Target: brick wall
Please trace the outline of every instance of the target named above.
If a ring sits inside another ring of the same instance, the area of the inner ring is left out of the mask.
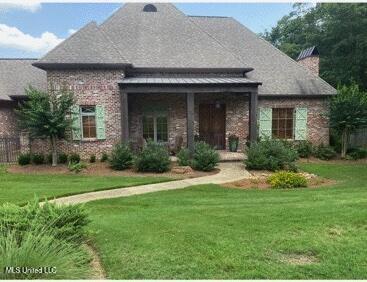
[[[329,144],[329,124],[328,119],[325,115],[328,110],[328,105],[326,99],[318,99],[314,98],[306,99],[298,99],[291,98],[283,99],[275,98],[271,99],[267,98],[259,98],[259,107],[268,107],[272,108],[277,107],[282,108],[280,107],[287,108],[305,107],[308,109],[307,126],[307,139],[316,145],[322,144]]]
[[[309,56],[311,57],[307,57],[298,61],[298,63],[310,70],[311,72],[317,76],[319,76],[319,56]]]
[[[0,137],[9,136],[13,137],[15,136],[19,136],[19,132],[17,128],[17,121],[16,116],[14,110],[17,104],[15,102],[5,101],[0,101]]]
[[[83,70],[71,70],[67,71],[48,71],[47,75],[49,90],[52,88],[57,90],[65,86],[70,90],[74,92],[76,100],[76,104],[81,105],[102,105],[105,109],[105,118],[106,140],[84,141],[72,141],[69,133],[66,139],[58,142],[58,150],[61,152],[71,153],[72,152],[79,153],[83,158],[87,159],[92,154],[96,154],[98,158],[101,156],[102,152],[110,152],[113,145],[121,140],[121,124],[120,120],[121,116],[119,88],[117,82],[122,80],[123,70],[93,70],[89,71]],[[41,140],[34,140],[30,149],[34,152],[50,152],[49,142]]]

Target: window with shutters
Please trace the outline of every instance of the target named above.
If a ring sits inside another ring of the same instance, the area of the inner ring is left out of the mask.
[[[82,138],[85,139],[92,139],[97,138],[96,121],[96,107],[94,106],[81,106],[80,109],[82,128]]]
[[[168,140],[168,127],[167,116],[162,114],[158,115],[145,115],[143,118],[143,138],[147,140],[150,139],[155,141],[156,142],[167,142]]]
[[[272,111],[272,138],[279,139],[292,139],[294,138],[294,134],[293,130],[294,126],[294,109],[292,108],[273,108]]]

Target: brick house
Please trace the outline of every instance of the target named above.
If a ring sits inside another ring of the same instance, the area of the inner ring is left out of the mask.
[[[247,140],[254,141],[259,136],[298,140],[309,140],[316,144],[329,142],[328,120],[325,114],[327,110],[327,98],[336,93],[335,89],[318,77],[318,53],[316,47],[303,51],[296,62],[232,18],[187,16],[171,4],[151,4],[137,3],[126,4],[100,25],[92,21],[61,43],[39,60],[0,60],[0,73],[7,72],[9,87],[0,90],[0,136],[17,134],[13,109],[19,99],[23,99],[25,82],[42,89],[53,91],[66,87],[74,92],[77,100],[72,113],[75,118],[73,131],[67,139],[58,143],[59,151],[80,153],[85,158],[92,154],[100,156],[102,152],[109,152],[114,144],[123,141],[128,141],[137,146],[149,138],[175,146],[182,141],[184,146],[192,148],[196,136],[219,149],[228,149],[228,136],[235,135],[239,137],[241,150]],[[47,141],[33,140],[29,145],[23,137],[22,145],[25,149],[31,147],[33,151],[49,151]]]

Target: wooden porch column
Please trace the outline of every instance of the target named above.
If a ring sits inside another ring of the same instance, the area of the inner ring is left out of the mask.
[[[257,117],[258,93],[257,89],[254,89],[250,94],[250,121],[249,128],[250,138],[250,142],[256,142],[257,138]]]
[[[191,153],[192,152],[194,151],[194,93],[188,93],[186,94],[187,106],[187,146]]]
[[[128,142],[129,140],[129,132],[128,113],[128,94],[124,91],[120,91],[120,95],[121,111],[121,141],[124,142]]]

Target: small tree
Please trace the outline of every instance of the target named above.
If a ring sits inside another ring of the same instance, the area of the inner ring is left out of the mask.
[[[330,106],[330,124],[331,126],[341,138],[341,156],[343,159],[346,155],[350,134],[354,132],[358,129],[367,126],[367,94],[363,92],[359,89],[358,85],[354,84],[350,86],[346,86],[338,87],[338,94],[331,99]]]
[[[57,158],[56,141],[65,137],[65,132],[72,126],[72,119],[68,118],[71,106],[74,104],[74,98],[73,93],[63,90],[56,92],[47,93],[36,89],[32,87],[25,90],[27,94],[27,100],[19,106],[17,112],[19,119],[20,128],[28,131],[31,138],[49,139],[52,151],[52,166],[57,166]]]

